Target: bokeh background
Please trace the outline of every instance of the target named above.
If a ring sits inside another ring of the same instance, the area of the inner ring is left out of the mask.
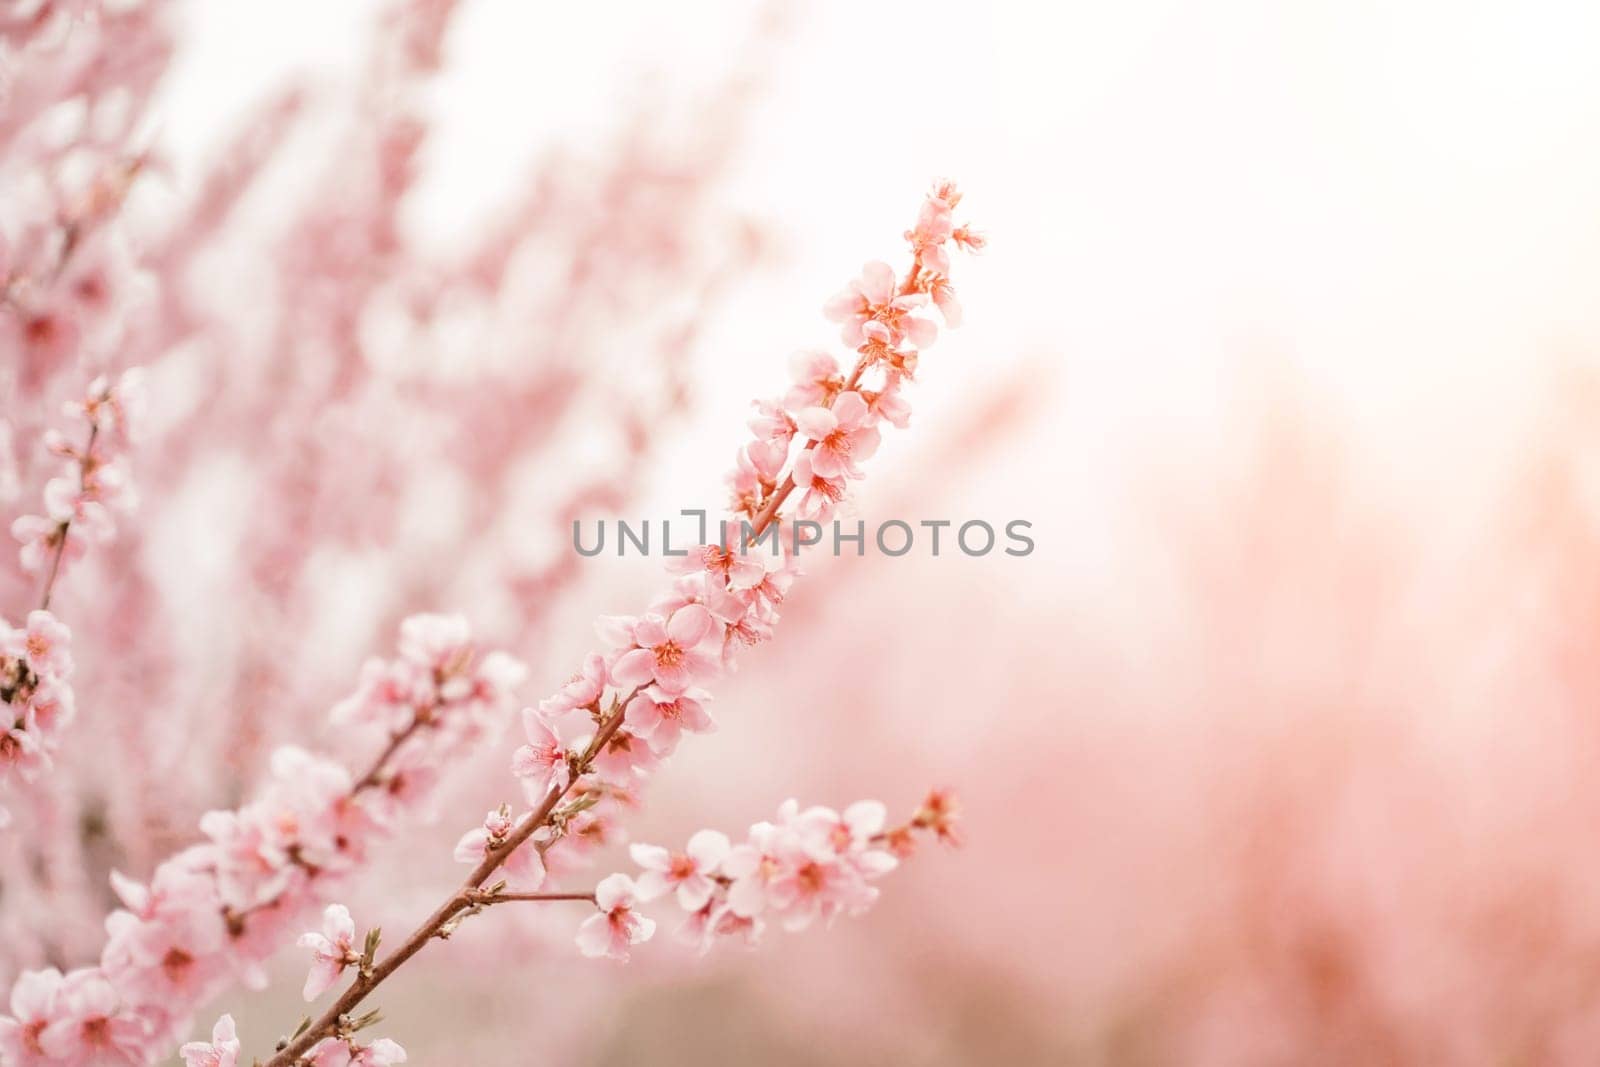
[[[762,819],[786,796],[839,805],[864,795],[907,809],[934,783],[965,797],[968,846],[908,863],[866,918],[701,959],[663,939],[626,969],[573,959],[568,918],[507,910],[476,922],[385,987],[386,1029],[422,1064],[1580,1064],[1600,1051],[1600,312],[1600,7],[1578,2],[873,3],[553,5],[469,0],[443,32],[442,67],[417,102],[431,122],[397,213],[396,261],[452,261],[512,232],[532,250],[498,302],[443,291],[425,342],[394,340],[379,297],[359,330],[363,374],[397,384],[444,381],[475,359],[576,383],[556,415],[526,388],[480,389],[472,418],[546,429],[517,471],[474,480],[469,462],[424,478],[450,438],[376,404],[338,409],[332,454],[297,468],[311,515],[350,514],[357,532],[277,585],[251,448],[237,425],[197,432],[179,493],[145,489],[134,559],[172,642],[158,699],[111,649],[79,670],[123,716],[159,718],[146,778],[104,800],[129,835],[90,842],[83,869],[147,869],[261,773],[269,743],[304,734],[406,610],[460,610],[531,663],[530,700],[564,681],[591,643],[590,619],[643,605],[663,581],[656,560],[572,560],[558,504],[592,519],[716,507],[749,400],[781,389],[787,352],[834,338],[818,308],[866,259],[891,257],[931,176],[955,177],[991,247],[956,277],[968,318],[924,358],[910,431],[891,434],[853,508],[860,518],[1031,520],[1034,554],[819,560],[792,598],[778,640],[751,653],[716,697],[720,727],[660,770],[628,835],[650,841]],[[224,251],[197,263],[219,323],[153,374],[152,419],[166,433],[208,396],[206,366],[293,391],[325,356],[293,328],[286,288],[255,269],[279,219],[311,202],[337,213],[343,149],[330,99],[360,98],[375,4],[189,2],[145,125],[164,165],[129,206],[154,220],[188,202],[239,130],[293,84],[311,127],[280,147]],[[446,787],[438,825],[398,845],[348,903],[391,929],[411,924],[457,877],[448,844],[510,790],[506,741]],[[273,991],[228,999],[249,1044],[299,1018],[297,953]],[[95,628],[93,582],[62,590],[75,630]],[[222,755],[204,770],[167,754],[175,736]],[[78,745],[74,775],[92,781],[110,749]],[[556,191],[535,223],[515,209],[541,180]],[[82,945],[20,945],[16,959],[94,952]],[[429,272],[414,271],[396,301],[427,293]],[[13,901],[10,934],[41,924]]]

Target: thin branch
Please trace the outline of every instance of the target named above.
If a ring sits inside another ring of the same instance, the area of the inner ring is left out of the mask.
[[[55,582],[58,576],[66,547],[72,519],[69,517],[58,525],[55,535],[56,542],[47,575],[41,593],[39,610],[48,610]],[[86,491],[94,446],[98,437],[99,425],[91,413],[91,430],[83,451],[79,457],[79,472],[80,494]]]
[[[513,902],[537,902],[582,901],[593,904],[597,901],[594,893],[518,893],[477,891],[468,894],[471,904],[475,906],[485,906]]]

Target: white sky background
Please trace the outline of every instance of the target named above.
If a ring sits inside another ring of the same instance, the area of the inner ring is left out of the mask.
[[[1210,425],[1252,357],[1289,358],[1398,481],[1439,489],[1437,472],[1495,449],[1484,425],[1514,425],[1541,382],[1529,367],[1590,350],[1599,336],[1600,6],[1590,3],[1173,2],[968,4],[921,2],[799,4],[756,130],[729,193],[734,207],[777,225],[787,259],[740,290],[709,336],[697,423],[665,466],[675,474],[659,502],[709,498],[739,436],[746,400],[780,388],[787,351],[832,337],[817,307],[868,258],[892,258],[929,176],[952,175],[967,189],[969,214],[993,239],[990,253],[959,270],[970,325],[934,349],[919,388],[921,433],[979,377],[1029,355],[1054,365],[1055,418],[1027,439],[1039,447],[1027,461],[1000,465],[989,489],[1046,477],[1121,477],[1094,456],[1159,447],[1171,432]],[[755,9],[745,2],[542,4],[516,0],[470,0],[450,42],[452,68],[439,92],[448,127],[429,147],[433,175],[415,217],[443,235],[480,217],[521,174],[533,149],[557,137],[581,145],[610,131],[630,91],[651,73],[682,86],[716,81]],[[310,67],[331,78],[353,60],[372,5],[305,0],[196,2],[192,37],[172,87],[162,133],[183,167],[286,70]]]

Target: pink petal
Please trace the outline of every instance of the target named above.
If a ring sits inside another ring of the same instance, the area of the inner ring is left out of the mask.
[[[699,912],[709,901],[713,892],[713,883],[708,879],[698,875],[685,880],[678,886],[676,895],[679,905],[687,912]]]
[[[629,853],[634,862],[644,869],[655,871],[667,871],[671,864],[670,852],[664,847],[642,843],[637,843],[630,846]]]
[[[834,295],[823,305],[822,313],[828,320],[838,322],[844,321],[857,312],[861,305],[861,296],[852,288],[847,288]]]
[[[858,430],[850,435],[852,461],[862,461],[869,460],[879,448],[881,441],[881,434],[875,427],[862,430]]]
[[[597,905],[602,911],[609,912],[620,906],[631,903],[635,895],[635,888],[631,879],[625,874],[615,873],[601,880],[597,885],[595,893]]]
[[[636,886],[640,901],[654,901],[670,892],[671,886],[667,877],[661,870],[647,870],[640,875],[636,882]]]
[[[577,946],[583,955],[592,958],[600,958],[610,955],[612,950],[612,938],[609,916],[601,912],[585,919],[580,925],[575,938]]]
[[[869,419],[869,410],[863,397],[857,392],[853,390],[841,394],[836,400],[831,411],[837,427],[850,431],[855,430]]]
[[[907,317],[904,321],[905,330],[915,346],[921,349],[931,346],[937,338],[937,326],[930,320],[917,317]]]
[[[727,857],[731,850],[731,844],[726,834],[713,830],[700,830],[689,839],[685,852],[694,860],[701,871],[708,872],[715,870]]]
[[[624,711],[624,722],[637,736],[648,737],[661,724],[662,718],[659,706],[650,696],[640,693],[630,700]]]
[[[691,604],[679,609],[673,614],[668,627],[668,636],[681,648],[692,648],[700,643],[710,632],[715,623],[710,614],[704,606],[697,604]]]
[[[633,635],[636,643],[641,647],[650,648],[663,643],[667,638],[667,629],[662,618],[658,615],[651,614],[641,617],[635,626]]]
[[[860,284],[862,294],[871,304],[878,305],[887,304],[892,298],[896,284],[896,276],[892,267],[881,261],[872,261],[864,265]]]
[[[611,679],[614,684],[620,687],[634,687],[646,684],[655,677],[655,654],[648,649],[636,649],[625,654],[612,666]]]
[[[798,412],[795,417],[796,426],[802,434],[810,439],[819,441],[825,439],[838,428],[840,421],[834,412],[820,406],[813,406]]]

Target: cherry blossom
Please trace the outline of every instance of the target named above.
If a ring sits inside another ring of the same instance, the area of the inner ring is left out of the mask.
[[[501,847],[516,825],[508,808],[503,807],[487,813],[483,825],[464,834],[456,844],[453,855],[457,862],[477,865],[491,850]],[[541,852],[536,848],[525,848],[514,851],[500,868],[511,888],[520,891],[538,890],[545,882],[547,874]]]
[[[918,833],[954,841],[953,804],[946,798],[901,826],[887,826],[883,806],[865,801],[842,811],[785,803],[772,821],[756,823],[737,844],[713,829],[695,833],[681,855],[647,845],[634,850],[640,882],[619,871],[600,880],[592,894],[527,890],[523,885],[565,881],[600,849],[624,839],[623,817],[638,801],[642,777],[688,733],[708,728],[708,689],[744,646],[770,638],[798,567],[795,551],[782,544],[755,569],[733,553],[745,545],[725,538],[675,569],[684,572],[638,616],[603,616],[596,626],[608,649],[586,658],[581,671],[522,718],[527,739],[510,762],[534,810],[520,816],[499,808],[456,841],[455,858],[473,867],[468,879],[386,958],[400,965],[471,917],[521,902],[593,900],[597,912],[579,924],[574,939],[581,955],[624,960],[656,930],[643,905],[666,898],[682,912],[687,934],[706,945],[725,938],[750,943],[770,924],[793,930],[863,912],[879,898],[877,880],[894,868]],[[387,824],[375,799],[392,793],[427,739],[448,728],[455,704],[499,704],[511,673],[488,669],[458,622],[435,617],[406,628],[398,660],[368,667],[356,700],[341,705],[339,718],[350,727],[383,730],[397,756],[381,771],[358,777],[303,753],[274,763],[284,785],[242,809],[208,818],[206,854],[240,963],[254,965],[281,926],[280,902],[307,904],[339,873],[355,869],[364,846]],[[932,247],[914,247],[911,271],[899,283],[870,266],[841,307],[859,349],[848,376],[817,358],[802,361],[800,406],[768,407],[755,423],[732,482],[753,538],[787,515],[829,515],[877,443],[878,422],[901,423],[909,414],[904,391],[920,352],[937,333],[915,314],[944,275],[929,268]],[[280,1048],[267,1067],[391,1062],[396,1048],[353,1041],[350,1014],[391,972],[379,958],[370,974]],[[318,994],[359,957],[347,913],[304,941],[316,952],[308,993]],[[934,197],[948,209],[959,197],[945,185]]]
[[[634,883],[627,875],[617,873],[604,878],[596,887],[595,898],[599,913],[587,919],[580,925],[576,942],[583,955],[591,957],[607,957],[621,961],[628,960],[630,946],[650,940],[655,930],[655,922],[634,910],[639,898]]]
[[[189,1042],[182,1046],[180,1051],[185,1067],[236,1067],[242,1044],[237,1037],[232,1015],[224,1014],[215,1023],[210,1042]]]
[[[638,899],[647,902],[670,894],[687,916],[682,934],[703,949],[724,936],[751,943],[760,938],[768,918],[789,930],[800,930],[817,921],[862,913],[876,901],[879,889],[871,883],[899,866],[898,844],[925,832],[938,832],[925,819],[926,805],[903,826],[888,826],[885,805],[870,800],[854,803],[840,813],[821,805],[803,809],[792,799],[781,806],[775,820],[753,824],[742,842],[733,845],[722,833],[705,829],[692,836],[682,854],[652,845],[635,844],[629,854],[643,870],[636,884]]]
[[[570,769],[565,748],[555,732],[535,709],[523,709],[522,720],[528,743],[518,748],[513,755],[513,774],[521,780],[531,802],[535,801],[551,788],[564,788],[570,779]]]
[[[313,962],[303,989],[303,998],[308,1001],[313,1001],[336,982],[346,967],[359,962],[360,956],[355,947],[355,927],[348,910],[342,905],[334,904],[324,911],[322,932],[309,932],[302,935],[297,943],[302,947],[312,949]]]
[[[879,445],[879,434],[866,402],[858,392],[850,391],[840,395],[831,408],[811,407],[799,413],[797,423],[802,433],[816,444],[809,454],[811,472],[825,478],[858,478],[863,475],[858,463],[871,458]]]
[[[94,969],[82,969],[67,974],[56,990],[52,1001],[51,1020],[39,1035],[39,1045],[50,1058],[71,1063],[98,1064],[140,1064],[151,1030],[149,1019],[126,1004],[110,981]]]
[[[790,372],[794,382],[784,399],[784,408],[788,411],[796,411],[820,405],[828,405],[845,388],[846,380],[834,355],[826,351],[806,350],[794,354],[790,361]],[[766,417],[751,427],[758,437],[773,441],[779,436],[767,427],[788,427],[788,434],[783,436],[783,441],[795,431],[793,420],[785,410],[767,412]]]
[[[342,1038],[330,1038],[318,1044],[307,1058],[312,1067],[387,1067],[406,1062],[407,1057],[403,1048],[391,1039],[382,1038],[366,1045],[359,1045]]]
[[[861,345],[866,340],[865,327],[870,323],[881,323],[888,331],[895,343],[907,338],[920,349],[932,344],[937,334],[934,323],[911,313],[927,304],[928,296],[923,292],[897,293],[895,271],[880,260],[865,264],[861,276],[827,303],[823,309],[828,318],[842,324],[841,335],[845,343],[853,347]]]
[[[712,615],[702,605],[690,604],[678,609],[665,618],[653,613],[641,616],[630,626],[628,636],[634,647],[622,654],[611,667],[611,681],[619,687],[638,687],[653,683],[667,693],[682,693],[693,684],[715,678],[720,658],[705,647],[708,640],[720,643],[721,633]]]
[[[6,1063],[18,1067],[40,1067],[51,1062],[41,1043],[44,1031],[54,1019],[57,997],[63,982],[63,975],[53,967],[42,970],[24,972],[14,984],[10,998],[10,1017],[0,1017],[0,1051]]]
[[[641,900],[649,901],[672,891],[685,911],[698,911],[707,904],[715,888],[712,878],[729,852],[731,845],[726,835],[714,830],[702,830],[693,835],[682,852],[671,852],[659,846],[635,844],[630,847],[630,855],[645,871],[637,881],[637,891]]]
[[[844,498],[846,487],[842,478],[828,476],[816,470],[812,454],[809,450],[803,453],[795,460],[791,474],[794,483],[801,493],[795,512],[802,519],[819,522],[825,521],[832,516],[835,505]]]
[[[678,694],[670,694],[653,684],[635,695],[626,706],[624,720],[630,730],[647,741],[658,756],[665,756],[674,752],[682,732],[702,733],[715,729],[714,722],[703,706],[710,694],[694,688]]]

